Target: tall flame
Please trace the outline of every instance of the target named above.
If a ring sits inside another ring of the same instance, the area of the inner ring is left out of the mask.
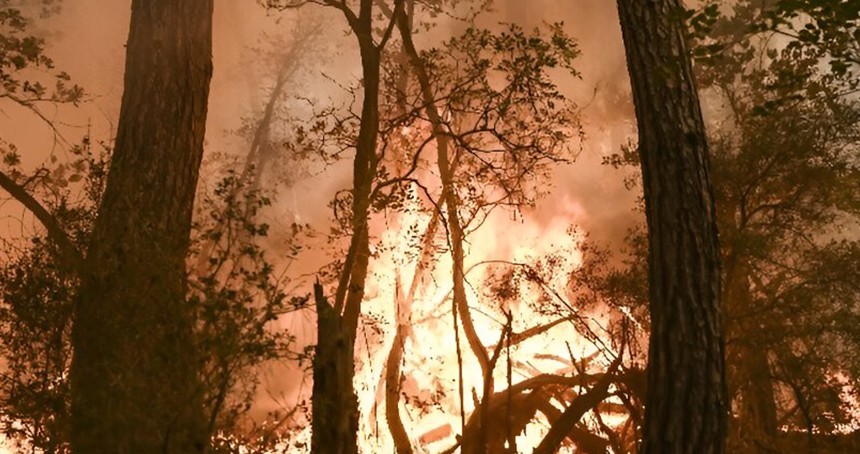
[[[359,329],[356,354],[357,366],[355,385],[361,412],[359,441],[361,452],[393,452],[394,447],[385,412],[387,361],[393,347],[401,349],[399,411],[412,445],[422,452],[440,452],[454,445],[462,431],[462,417],[468,418],[475,410],[483,391],[482,369],[465,342],[462,330],[455,336],[451,301],[451,259],[442,240],[436,239],[429,266],[421,261],[422,235],[439,218],[423,209],[419,194],[414,189],[409,191],[405,208],[396,220],[387,222],[381,231],[367,286],[363,323]],[[522,215],[512,218],[509,213],[497,212],[492,215],[472,237],[464,267],[467,272],[468,300],[477,333],[490,352],[500,341],[506,323],[505,313],[510,312],[513,333],[527,333],[541,327],[548,329],[508,348],[501,354],[493,373],[496,392],[546,372],[570,376],[577,371],[574,363],[600,356],[600,349],[570,322],[548,312],[535,311],[531,302],[540,301],[539,290],[526,280],[517,281],[518,301],[501,301],[487,293],[493,269],[534,263],[547,255],[566,256],[565,265],[542,284],[556,292],[556,297],[570,301],[568,278],[581,265],[582,254],[567,222],[567,213],[544,226]],[[537,415],[517,439],[518,449],[528,452],[536,446],[548,430],[547,418]],[[561,412],[568,403],[555,401],[554,406]],[[462,407],[459,392],[461,385],[464,392]],[[397,336],[399,322],[403,335]]]

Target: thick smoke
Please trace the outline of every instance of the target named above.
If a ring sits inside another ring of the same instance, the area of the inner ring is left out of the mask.
[[[478,24],[489,28],[506,21],[530,29],[548,22],[564,21],[567,32],[578,40],[582,53],[576,65],[583,78],[562,89],[580,105],[585,134],[577,162],[554,170],[551,192],[534,207],[513,218],[507,213],[494,217],[495,252],[513,254],[524,235],[534,241],[562,237],[568,226],[576,225],[599,241],[611,242],[620,240],[631,223],[636,195],[624,188],[622,173],[600,164],[604,156],[619,151],[633,134],[632,109],[623,52],[614,4],[605,0],[581,0],[577,2],[498,0],[494,11],[483,13]],[[209,108],[203,190],[231,157],[241,160],[250,147],[242,127],[260,115],[272,90],[274,68],[295,40],[294,30],[311,22],[322,24],[311,43],[297,56],[301,59],[280,102],[284,118],[308,116],[310,97],[323,104],[345,102],[347,95],[339,85],[356,84],[360,73],[358,54],[339,14],[310,5],[299,11],[269,12],[254,2],[216,0],[214,24],[214,72]],[[88,100],[77,109],[62,108],[63,133],[71,143],[88,132],[94,140],[110,142],[117,119],[122,91],[124,53],[131,1],[78,0],[63,2],[61,12],[37,23],[37,31],[47,39],[49,56],[88,92]],[[336,190],[346,187],[352,174],[346,162],[327,169],[293,173],[286,184],[273,177],[266,180],[276,195],[266,219],[272,226],[269,256],[279,257],[293,223],[307,223],[325,233],[331,212],[327,204]],[[3,110],[14,119],[2,123],[15,126],[1,133],[26,147],[26,164],[36,166],[56,151],[52,135],[39,122],[13,110]],[[305,378],[300,371],[273,366],[266,373],[258,407],[263,410],[292,403]],[[303,342],[312,341],[313,320],[302,315],[283,321],[283,327],[291,330]],[[311,253],[288,270],[296,276],[312,272],[327,259]],[[452,21],[439,27],[429,39],[443,39],[464,27]],[[289,131],[281,124],[273,125],[273,143],[288,139]],[[10,217],[8,203],[1,215]],[[483,248],[476,246],[473,251],[479,255]]]

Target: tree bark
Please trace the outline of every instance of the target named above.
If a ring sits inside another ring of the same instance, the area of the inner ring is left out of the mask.
[[[185,266],[196,186],[202,157],[212,65],[211,54],[212,0],[134,0],[127,49],[124,89],[116,141],[108,181],[89,247],[77,302],[72,338],[74,353],[71,371],[72,416],[71,445],[74,454],[179,453],[204,452],[208,442],[198,374],[199,362],[195,352],[192,314],[185,302],[186,291]]]
[[[352,350],[347,350],[343,337],[342,319],[333,309],[324,296],[322,286],[318,283],[314,285],[315,303],[317,314],[317,330],[318,340],[313,361],[312,438],[312,453],[357,453],[358,403],[350,383],[349,389],[344,389],[343,377],[353,377],[353,370],[344,368],[353,366],[345,361],[346,356],[352,357]]]
[[[363,98],[360,124],[353,164],[352,213],[352,239],[339,278],[332,310],[325,309],[330,327],[339,332],[318,330],[319,336],[337,336],[337,344],[332,348],[321,348],[328,340],[319,339],[314,364],[314,381],[323,380],[328,383],[325,388],[314,386],[313,401],[313,424],[312,453],[353,454],[358,452],[357,437],[359,410],[353,384],[355,370],[354,349],[370,258],[369,232],[370,198],[378,166],[377,146],[379,131],[379,94],[382,51],[390,35],[390,26],[380,43],[374,43],[373,0],[360,0],[357,15],[344,3],[328,3],[342,11],[358,41],[361,59],[363,80]],[[322,372],[324,367],[336,367],[338,373],[334,379]],[[399,11],[403,0],[395,0],[395,10]],[[317,417],[318,411],[327,411],[324,417]],[[323,410],[326,406],[333,411]]]
[[[617,0],[639,130],[639,149],[642,168],[649,240],[649,292],[652,329],[649,347],[648,395],[641,450],[644,454],[696,453],[701,454],[724,452],[727,406],[725,384],[723,326],[720,303],[720,261],[713,196],[709,175],[706,135],[683,33],[683,10],[679,0]]]

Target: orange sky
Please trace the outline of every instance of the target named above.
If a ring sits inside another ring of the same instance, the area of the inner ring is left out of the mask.
[[[613,2],[602,0],[580,0],[576,2],[499,0],[496,13],[487,13],[482,20],[484,26],[508,20],[530,28],[543,22],[563,20],[571,34],[578,39],[583,52],[577,66],[584,76],[582,81],[565,89],[586,108],[583,112],[588,134],[587,149],[577,167],[561,170],[555,183],[558,187],[551,198],[567,201],[566,205],[580,205],[577,217],[595,223],[591,227],[610,227],[617,224],[611,221],[628,210],[615,210],[615,201],[621,198],[626,205],[630,200],[612,177],[594,169],[600,154],[616,151],[627,139],[631,130],[631,112],[623,53]],[[76,0],[63,2],[60,15],[35,23],[37,31],[48,40],[48,52],[59,68],[70,73],[74,81],[86,89],[91,100],[78,109],[61,109],[56,116],[65,123],[77,126],[66,131],[70,141],[85,131],[85,125],[91,123],[94,139],[108,139],[117,120],[122,87],[125,37],[129,21],[130,0]],[[243,115],[248,115],[263,102],[258,86],[267,69],[263,63],[254,59],[263,35],[285,34],[294,23],[296,12],[269,13],[251,1],[216,0],[214,34],[215,71],[212,83],[207,138],[208,149],[222,152],[245,147],[232,132]],[[335,91],[321,73],[350,82],[358,79],[357,55],[348,48],[352,40],[342,35],[343,23],[339,15],[328,12],[324,19],[331,26],[326,38],[338,44],[321,43],[317,60],[323,63],[318,70],[304,75],[305,85],[301,90],[319,91],[322,98]],[[27,163],[40,163],[51,150],[52,138],[48,131],[19,109],[0,103],[5,118],[0,117],[0,134],[19,145]],[[550,202],[537,212],[541,218],[553,217],[556,204]],[[343,185],[343,177],[334,176],[328,191]],[[316,219],[315,213],[303,213],[303,219]],[[319,12],[320,8],[310,5],[305,7]],[[609,236],[616,237],[620,232],[614,231]]]

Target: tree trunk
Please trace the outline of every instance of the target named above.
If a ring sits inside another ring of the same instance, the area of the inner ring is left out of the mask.
[[[401,363],[403,359],[406,340],[411,337],[410,327],[414,297],[426,269],[425,265],[432,254],[435,235],[439,220],[439,213],[434,213],[423,236],[422,247],[410,285],[408,293],[404,295],[400,278],[400,272],[396,270],[396,295],[394,301],[394,309],[396,316],[396,330],[383,373],[385,396],[385,417],[393,442],[396,454],[412,454],[413,450],[409,436],[400,413],[400,403],[402,386],[401,379]],[[396,107],[398,115],[407,115],[407,93],[410,74],[408,70],[409,57],[402,47],[395,58],[399,68],[399,74],[395,80],[398,96]],[[414,0],[406,0],[404,6],[405,14],[411,25],[414,11]],[[397,176],[405,173],[402,163],[399,159],[396,164]],[[388,20],[396,20],[388,14]]]
[[[401,418],[399,409],[401,385],[401,366],[406,338],[406,327],[403,322],[409,322],[398,315],[396,334],[389,354],[386,363],[385,386],[385,416],[394,444],[396,454],[412,454],[413,452],[408,434]]]
[[[352,214],[352,239],[340,274],[333,307],[317,313],[321,318],[318,336],[336,336],[336,345],[332,348],[323,348],[330,341],[319,338],[314,363],[314,380],[326,381],[325,387],[313,386],[313,412],[326,411],[325,416],[313,416],[312,454],[354,454],[358,452],[357,437],[359,410],[353,384],[355,370],[354,349],[370,258],[369,234],[370,198],[378,166],[376,150],[379,131],[379,97],[381,54],[385,43],[375,44],[373,40],[374,27],[372,5],[374,0],[361,0],[357,16],[345,5],[340,5],[359,43],[364,86],[360,126],[353,165]],[[338,374],[333,378],[322,371],[335,366]],[[339,331],[323,331],[322,322]],[[332,405],[330,411],[322,409]]]
[[[116,140],[108,181],[82,273],[72,337],[74,356],[71,371],[72,417],[71,445],[73,453],[202,453],[208,444],[194,343],[192,315],[186,303],[185,262],[189,240],[194,198],[203,149],[211,68],[212,1],[134,0],[128,41],[124,91]]]
[[[762,337],[752,334],[758,329],[749,313],[754,310],[749,278],[751,270],[747,259],[732,251],[726,261],[724,302],[727,315],[734,318],[732,338],[737,340],[727,352],[732,367],[727,372],[730,388],[740,393],[741,400],[736,421],[739,437],[746,451],[757,453],[776,452],[775,443],[778,433],[777,410],[766,345],[762,345],[757,341]]]
[[[459,330],[456,321],[458,316],[468,343],[481,368],[485,394],[489,395],[493,393],[492,366],[488,353],[480,338],[474,325],[467,299],[465,282],[464,261],[465,256],[464,247],[465,236],[459,214],[460,205],[454,180],[458,159],[456,149],[453,160],[449,153],[450,141],[445,130],[445,123],[437,108],[431,80],[412,39],[412,32],[408,18],[405,13],[397,17],[397,23],[403,42],[403,48],[411,60],[420,88],[425,111],[432,125],[433,137],[437,145],[437,164],[442,182],[442,200],[447,216],[446,223],[451,245],[453,293],[452,304],[452,311],[455,319],[454,330]],[[485,431],[482,430],[479,437],[475,441],[463,439],[462,451],[466,452],[474,448],[473,444],[477,444],[480,449],[486,445]],[[465,421],[461,430],[465,431]]]
[[[641,450],[644,454],[702,453],[723,453],[725,443],[727,404],[725,385],[723,329],[720,302],[720,262],[713,198],[709,175],[706,135],[683,34],[683,10],[679,0],[617,0],[639,130],[639,144],[649,237],[649,291],[652,328],[649,349],[648,395]]]
[[[312,453],[337,453],[357,453],[358,410],[357,399],[351,387],[344,389],[344,377],[353,377],[353,370],[343,369],[353,365],[345,360],[346,356],[352,357],[353,353],[343,340],[342,319],[333,309],[324,296],[322,286],[318,283],[314,285],[315,305],[317,312],[317,334],[318,338],[313,362],[312,435]]]

